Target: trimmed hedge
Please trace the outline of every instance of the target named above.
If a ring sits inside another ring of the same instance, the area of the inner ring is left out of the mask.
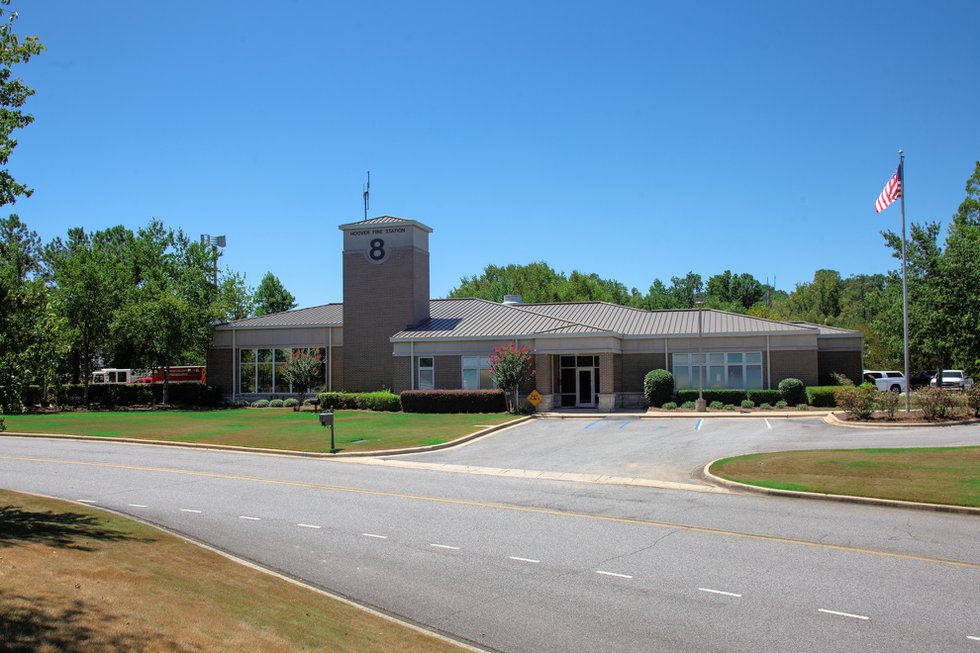
[[[778,389],[758,389],[756,390],[747,390],[747,398],[759,405],[766,403],[771,405],[783,399]]]
[[[809,386],[805,389],[808,405],[815,407],[836,407],[836,403],[834,394],[836,390],[842,387],[854,387],[852,386]]]
[[[674,381],[672,373],[664,369],[656,369],[646,373],[643,384],[643,391],[649,406],[660,407],[671,400],[674,388]]]
[[[789,405],[798,405],[806,402],[805,386],[801,380],[794,378],[785,378],[778,383],[778,388],[783,400]]]
[[[745,390],[737,389],[703,389],[703,396],[706,402],[711,403],[715,401],[720,401],[723,405],[729,403],[738,403],[747,398]],[[677,392],[677,401],[683,403],[690,401],[692,402],[698,399],[698,389],[684,389]]]
[[[125,406],[155,404],[162,403],[163,384],[128,384],[124,385],[108,384],[89,385],[89,401],[91,405],[110,406]],[[219,405],[223,396],[219,388],[198,383],[173,382],[169,384],[169,404],[190,406],[211,407]],[[53,396],[58,405],[71,406],[84,406],[84,385],[68,384],[53,390]]]
[[[318,394],[319,406],[321,410],[329,409],[333,410],[342,409],[349,409],[396,412],[401,409],[399,395],[387,392],[354,393],[324,392]]]
[[[503,390],[413,390],[401,392],[401,406],[403,411],[419,413],[497,413],[506,411],[505,394]]]

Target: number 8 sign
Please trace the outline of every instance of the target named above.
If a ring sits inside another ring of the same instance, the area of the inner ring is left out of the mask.
[[[369,244],[369,248],[366,252],[367,257],[370,262],[379,264],[384,262],[388,257],[388,252],[385,246],[385,241],[380,238],[373,238]]]

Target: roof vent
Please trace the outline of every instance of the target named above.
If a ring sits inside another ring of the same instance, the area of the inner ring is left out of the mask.
[[[510,294],[504,296],[503,301],[503,305],[518,305],[523,303],[522,299],[522,295],[518,294]]]

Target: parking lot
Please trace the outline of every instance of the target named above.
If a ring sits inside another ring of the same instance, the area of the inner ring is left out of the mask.
[[[856,429],[824,423],[822,417],[762,418],[679,418],[657,419],[611,416],[602,418],[535,419],[460,446],[433,452],[392,457],[404,461],[560,472],[603,474],[682,483],[705,483],[697,477],[701,468],[713,459],[746,453],[787,450],[875,447],[942,446],[980,444],[980,425],[935,427],[871,428]]]

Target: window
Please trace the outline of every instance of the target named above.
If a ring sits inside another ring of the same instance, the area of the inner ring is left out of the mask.
[[[434,357],[419,357],[418,362],[418,389],[423,390],[429,390],[434,389]]]
[[[462,376],[462,389],[491,389],[496,387],[493,381],[491,373],[491,366],[489,357],[479,356],[461,356]]]
[[[282,378],[281,369],[291,358],[294,352],[306,351],[305,347],[301,349],[281,348],[277,349],[265,348],[239,350],[239,393],[249,394],[256,393],[286,393],[299,392],[299,388],[294,388]],[[326,382],[326,348],[315,348],[311,351],[319,352],[321,360],[322,380]]]
[[[762,352],[731,352],[719,353],[713,352],[708,354],[684,353],[673,353],[672,368],[676,389],[698,388],[702,374],[705,389],[757,389],[762,387]]]

